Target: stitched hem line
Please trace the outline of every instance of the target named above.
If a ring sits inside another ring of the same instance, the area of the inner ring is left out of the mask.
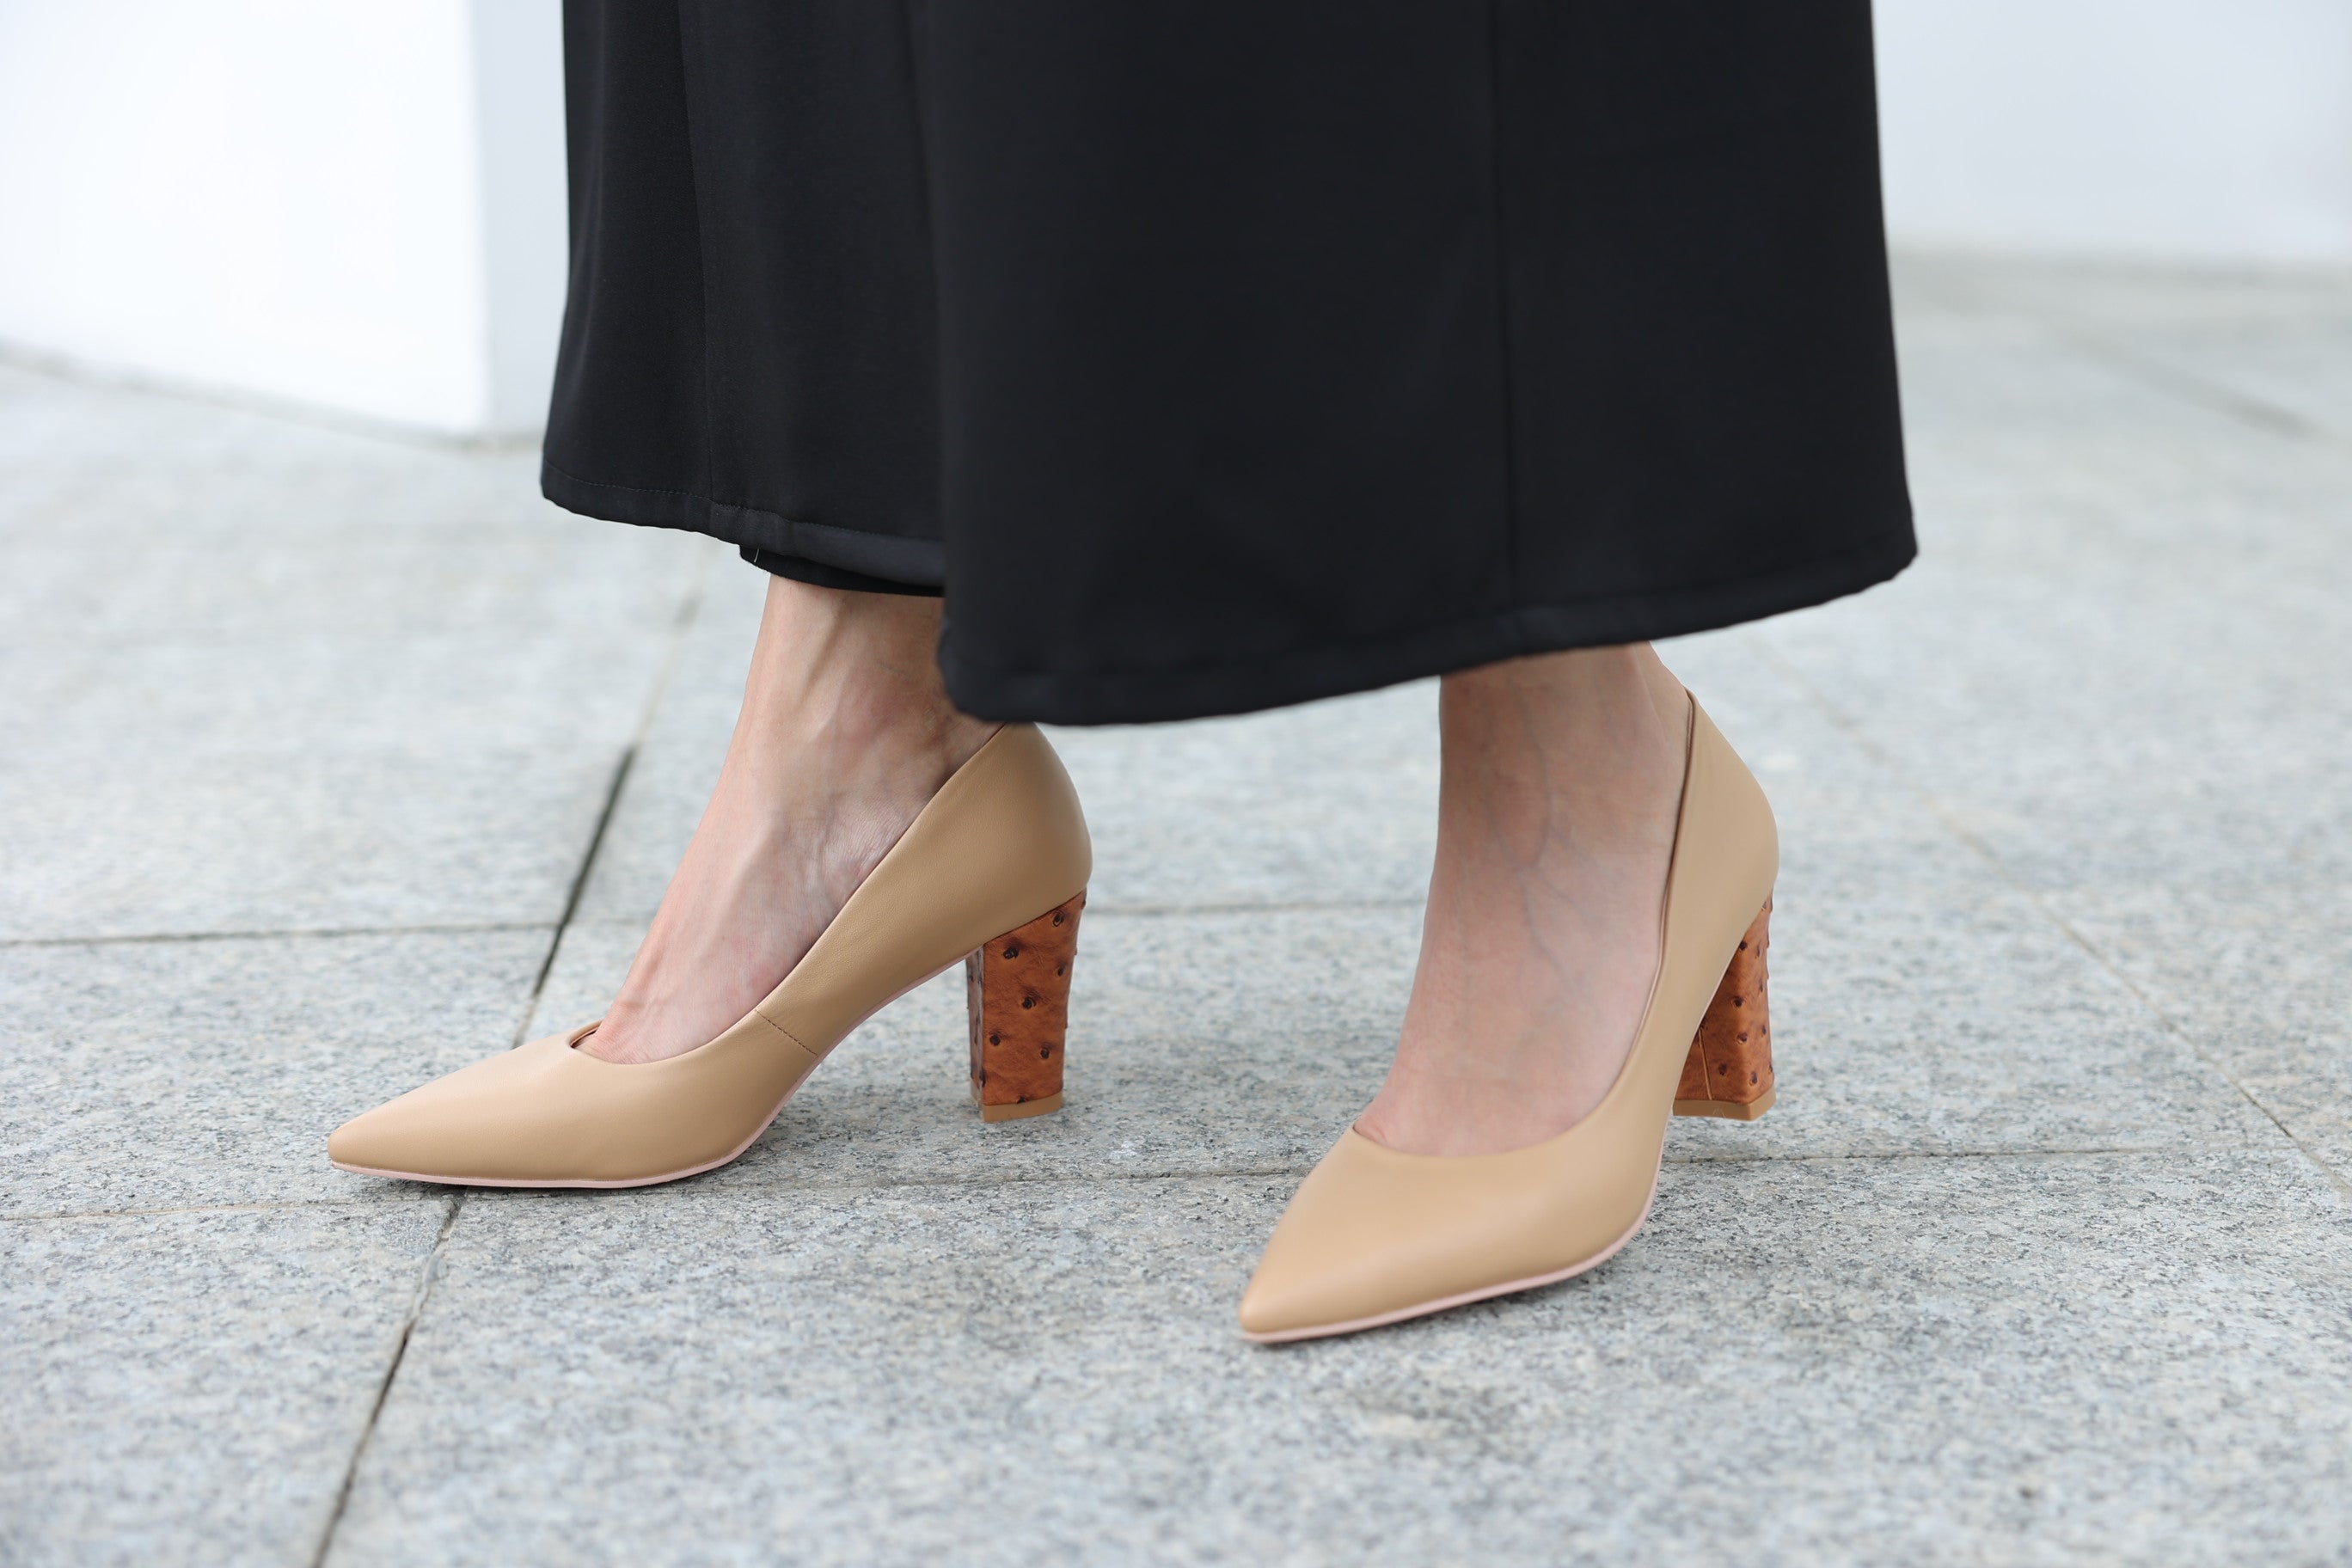
[[[1492,229],[1495,250],[1496,340],[1500,401],[1505,508],[1507,589],[1509,598],[1518,598],[1521,497],[1519,478],[1517,377],[1512,325],[1511,265],[1508,225],[1500,5],[1489,0],[1486,16]]]
[[[1898,574],[1916,555],[1906,515],[1868,544],[1754,578],[1561,604],[1521,606],[1344,647],[1318,647],[1169,670],[1040,672],[992,668],[960,653],[951,623],[940,656],[947,688],[957,707],[982,720],[1077,725],[1165,721],[1247,712],[1376,689],[1538,653],[1653,640],[1729,626],[1812,605],[1863,590]]]
[[[542,459],[541,491],[549,501],[579,514],[606,521],[694,531],[775,556],[801,559],[924,591],[937,591],[944,583],[944,551],[938,541],[807,521],[761,509],[720,502],[697,492],[610,484],[576,476]]]

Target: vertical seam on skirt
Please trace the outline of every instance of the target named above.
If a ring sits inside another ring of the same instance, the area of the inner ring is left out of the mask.
[[[934,645],[935,656],[945,647],[950,626],[945,598],[950,550],[946,519],[949,509],[946,440],[948,426],[944,374],[944,325],[937,203],[931,166],[929,123],[926,117],[921,39],[927,22],[919,14],[922,0],[898,0],[908,84],[908,101],[913,124],[928,275],[931,300],[929,387],[933,402],[935,483],[932,501],[940,550],[942,615],[940,635]]]
[[[1505,186],[1506,165],[1501,55],[1501,0],[1489,0],[1486,8],[1488,87],[1490,128],[1491,226],[1495,248],[1496,349],[1500,384],[1504,478],[1507,602],[1515,609],[1518,603],[1520,508],[1514,361],[1511,347],[1510,268]]]
[[[691,106],[694,94],[690,57],[691,36],[683,5],[673,6],[677,20],[679,68],[680,111],[685,123],[689,195],[694,208],[698,268],[700,278],[701,381],[704,407],[700,428],[705,458],[702,485],[705,497],[717,492],[716,476],[719,439],[719,403],[713,390],[715,333],[712,330],[713,289],[710,237],[706,207],[701,198],[695,119]]]
[[[933,501],[942,562],[942,598],[947,555],[946,401],[943,371],[943,322],[936,204],[932,180],[929,126],[924,112],[924,97],[919,33],[918,0],[897,0],[908,85],[907,100],[913,125],[928,276],[932,307],[929,385],[933,401],[935,484]],[[947,635],[943,608],[940,646]]]

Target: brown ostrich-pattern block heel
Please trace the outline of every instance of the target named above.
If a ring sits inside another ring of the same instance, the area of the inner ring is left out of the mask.
[[[987,1122],[1039,1115],[1061,1109],[1069,989],[1084,891],[1063,905],[992,941],[968,957],[966,966],[972,1096]]]
[[[1739,944],[1694,1038],[1676,1092],[1674,1113],[1750,1121],[1761,1116],[1775,1101],[1768,989],[1769,922],[1772,906],[1769,899]]]

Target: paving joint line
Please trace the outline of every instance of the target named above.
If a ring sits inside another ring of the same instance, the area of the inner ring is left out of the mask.
[[[2126,1145],[2045,1148],[1858,1151],[1808,1153],[1696,1154],[1667,1157],[1662,1163],[1691,1166],[1721,1163],[1803,1163],[1877,1162],[1891,1163],[1935,1160],[2018,1160],[2098,1158],[2123,1155],[2176,1155],[2189,1153],[2265,1152],[2260,1149],[2229,1144],[2183,1145]]]
[[[551,931],[549,943],[528,994],[511,1044],[520,1045],[531,1024],[561,947],[563,936],[573,923],[589,879],[639,752],[642,736],[625,748],[614,769],[585,851],[569,889],[564,905]]]
[[[2042,310],[1999,300],[1986,293],[1979,282],[1940,272],[1930,264],[1925,273],[1916,271],[1908,280],[1912,291],[1941,296],[1930,302],[1950,311],[2010,317],[2040,331],[2063,348],[2071,349],[2143,386],[2273,436],[2339,447],[2352,447],[2351,438],[2288,407],[2235,389],[2199,373],[2137,350],[2111,332],[2084,328],[2053,320]]]
[[[644,747],[682,658],[684,647],[702,605],[710,560],[707,554],[698,560],[677,615],[674,617],[669,648],[649,692],[634,735],[620,758],[531,991],[525,1001],[513,1039],[519,1045],[530,1026],[565,933],[574,920],[635,761]],[[480,1189],[465,1187],[450,1197],[448,1209],[360,1436],[352,1451],[310,1566],[322,1568],[331,1551],[362,1466],[399,1373],[415,1331],[425,1310],[449,1241],[470,1198]]]
[[[649,740],[653,725],[675,678],[689,634],[700,613],[710,561],[705,555],[698,563],[673,624],[670,646],[631,740],[618,762],[603,805],[514,1034],[513,1044],[520,1045],[531,1026],[564,938],[573,923],[635,761]]]
[[[393,1352],[346,1468],[310,1563],[312,1568],[322,1568],[333,1545],[335,1536],[345,1515],[363,1458],[373,1440],[394,1384],[438,1277],[448,1242],[471,1193],[462,1190],[451,1198],[439,1232],[427,1258],[414,1297],[401,1324]]]
[[[916,1191],[929,1189],[968,1191],[1058,1184],[1087,1185],[1287,1178],[1301,1179],[1313,1168],[1312,1162],[1258,1167],[1115,1172],[1019,1173],[799,1182],[754,1178],[733,1189],[711,1188],[727,1195]],[[2153,1144],[2045,1148],[1855,1151],[1784,1153],[1667,1154],[1662,1165],[1692,1167],[1720,1164],[1895,1163],[1942,1160],[2042,1160],[2265,1152],[2228,1144],[2192,1146]],[[593,1202],[612,1199],[614,1190],[483,1187],[472,1190],[478,1195],[496,1194],[500,1202]],[[620,1191],[688,1194],[697,1190],[688,1180]]]
[[[1312,1167],[1311,1163],[1235,1170],[1015,1173],[984,1176],[938,1176],[807,1182],[754,1179],[744,1184],[737,1193],[844,1193],[940,1188],[965,1191],[995,1187],[1015,1187],[1060,1184],[1083,1184],[1303,1176]],[[589,1201],[614,1196],[614,1189],[481,1188],[482,1193],[518,1193],[547,1201]],[[696,1178],[619,1191],[627,1192],[673,1191],[684,1194],[696,1190],[687,1184]]]
[[[2352,1179],[2315,1151],[2224,1061],[2221,1059],[2048,901],[2042,892],[2021,879],[1983,838],[1965,824],[1936,794],[1914,776],[1781,653],[1759,635],[1747,639],[1763,663],[1772,669],[1888,774],[1908,788],[1948,833],[1986,865],[2002,883],[2018,895],[2141,1005],[2160,1028],[2186,1046],[2198,1059],[2212,1069],[2316,1168],[2342,1195],[2352,1199]]]
[[[383,1205],[380,1200],[356,1197],[268,1202],[203,1204],[122,1209],[94,1209],[18,1214],[0,1214],[0,1224],[60,1221],[92,1221],[188,1215],[291,1212],[314,1209],[350,1208],[366,1209]]]
[[[72,937],[0,938],[0,949],[185,943],[221,942],[304,939],[342,939],[368,936],[473,934],[543,931],[551,929],[546,921],[434,923],[401,925],[236,930],[212,931],[107,934]]]
[[[2347,444],[2335,432],[2288,408],[2236,390],[2196,372],[2149,355],[2124,342],[2095,331],[2044,324],[2056,342],[2147,388],[2208,412],[2221,414],[2241,425],[2278,437],[2331,447]]]
[[[1279,1166],[1119,1172],[1022,1173],[813,1182],[754,1181],[745,1190],[771,1193],[890,1191],[938,1187],[962,1189],[1066,1184],[1137,1183],[1304,1177],[1312,1163]],[[1801,1152],[1667,1154],[1661,1164],[1689,1166],[1739,1163],[1892,1163],[1931,1160],[2048,1159],[2265,1151],[2233,1145],[2128,1144],[2053,1148],[1981,1148],[1931,1150],[1871,1150]],[[177,1205],[148,1208],[78,1210],[0,1215],[0,1223],[100,1222],[147,1217],[252,1213],[271,1214],[331,1209],[367,1210],[392,1206],[367,1198],[332,1198],[278,1202]],[[520,1187],[462,1189],[439,1200],[512,1192],[551,1201],[588,1201],[612,1197],[612,1193]],[[682,1183],[653,1184],[684,1193],[695,1190]]]

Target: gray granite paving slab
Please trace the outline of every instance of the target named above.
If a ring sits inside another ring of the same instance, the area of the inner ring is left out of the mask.
[[[2352,1369],[2352,1249],[2340,1197],[2297,1155],[2236,1155],[1694,1164],[1671,1168],[1650,1228],[1620,1260],[1570,1286],[1349,1342],[1270,1352],[1239,1342],[1231,1307],[1289,1182],[1262,1179],[872,1188],[787,1203],[680,1188],[615,1197],[483,1197],[468,1206],[370,1450],[331,1561],[351,1564],[548,1561],[861,1563],[1877,1563],[2331,1561],[2352,1545],[2344,1460],[2352,1407],[2334,1394]]]
[[[1916,899],[1971,896],[1988,885],[1985,865],[1886,761],[1846,728],[1807,684],[1789,679],[1787,662],[1755,627],[1662,644],[1660,651],[1751,768],[1770,799],[1779,828],[1780,866],[1778,898],[1800,903],[1897,891]]]
[[[521,759],[541,750],[557,761],[587,749],[617,752],[639,724],[665,650],[659,635],[603,641],[505,627],[457,633],[420,630],[404,636],[301,634],[0,648],[0,679],[10,697],[0,721],[0,752],[19,767],[89,768],[136,762],[147,753],[254,760],[257,771],[288,755],[322,753],[429,757],[495,752]]]
[[[2352,804],[2340,785],[2352,759],[2352,702],[2327,672],[2352,666],[2352,638],[2332,630],[2297,593],[2236,596],[2237,628],[2200,637],[2205,613],[2167,620],[2161,604],[2101,602],[2092,589],[1922,568],[1917,579],[1889,584],[1880,602],[1832,607],[1768,634],[1806,688],[1845,718],[1954,826],[1988,847],[2020,883],[2044,890],[2094,884],[2200,885],[2250,899],[2341,884],[2352,872]],[[2269,647],[2248,647],[2250,625],[2270,627]]]
[[[707,554],[688,536],[575,518],[538,498],[535,455],[519,450],[487,452],[315,428],[231,409],[14,375],[0,366],[0,397],[13,438],[35,431],[32,444],[0,437],[0,537],[12,568],[0,582],[0,646],[328,633],[511,630],[572,633],[584,647],[623,627],[632,638],[664,626]],[[161,408],[179,437],[151,429]]]
[[[1771,984],[1779,1104],[1758,1123],[1677,1121],[1669,1152],[1685,1158],[1798,1158],[1822,1155],[2280,1146],[2271,1121],[2032,901],[2005,890],[1979,889],[1971,896],[1906,899],[1886,895],[1775,904]]]
[[[2158,572],[2182,564],[2153,552],[2159,542],[2190,547],[2213,561],[2227,561],[2243,546],[2241,531],[2214,532],[2210,525],[2238,510],[2257,533],[2280,534],[2266,509],[2274,503],[2309,510],[2313,476],[2332,486],[2347,455],[2335,442],[2301,438],[2249,420],[2201,394],[2151,379],[2019,321],[1931,319],[1905,321],[1899,331],[1914,491],[1932,549],[1926,559],[1992,559],[2012,567],[2062,563],[2121,572]],[[2326,551],[2326,542],[2279,536],[2274,545]],[[1948,537],[1935,530],[1956,520],[1969,526]],[[2112,547],[2105,554],[2081,546],[2100,542]]]
[[[1892,258],[1899,319],[1907,321],[1947,314],[2027,319],[2042,326],[2161,327],[2237,322],[2318,322],[2352,312],[2352,269],[2319,267],[2136,264],[2095,259],[1973,256],[1901,249]]]
[[[1927,556],[1912,573],[1879,592],[1764,627],[1757,634],[2025,882],[2042,888],[2191,879],[2252,898],[2288,883],[2332,885],[2349,876],[2344,773],[2352,752],[2352,696],[2332,672],[2352,667],[2352,637],[2336,588],[2352,567],[2352,454],[2246,431],[2227,417],[2121,382],[2044,351],[1952,347],[1926,379],[1948,399],[1974,378],[1977,409],[1922,398],[1929,458],[1917,466]],[[2056,428],[2023,436],[2046,413]]]
[[[2195,408],[2163,419],[2141,409],[2087,443],[2070,431],[2062,454],[2016,453],[1929,405],[1922,422],[1949,446],[1925,468],[1921,496],[1931,552],[1916,572],[1880,593],[1759,632],[1822,700],[1843,712],[1964,831],[2176,1018],[2192,1019],[2186,1037],[2315,1150],[2345,1170],[2344,1082],[2323,1008],[2283,1005],[2280,997],[2324,995],[2284,952],[2342,952],[2352,921],[2314,917],[2352,882],[2352,801],[2341,785],[2352,759],[2352,706],[2334,671],[2352,667],[2338,588],[2352,563],[2343,526],[2352,471],[2308,445],[2242,431],[2227,416]],[[2029,402],[2035,377],[2011,363],[1990,380]],[[2109,453],[2093,479],[2067,467],[2103,444]],[[2135,428],[2146,474],[2120,478]],[[1998,470],[2013,493],[2000,497],[1980,477]],[[1963,471],[1980,481],[1946,486],[1940,475]]]
[[[134,444],[156,398],[0,376],[12,405],[58,408],[91,440],[113,428],[127,461],[79,466],[47,450],[0,464],[0,526],[13,570],[0,576],[0,939],[554,920],[563,906],[623,752],[635,733],[709,551],[678,537],[572,520],[538,500],[524,460],[310,431],[270,447],[247,414],[198,405],[171,411],[190,438],[142,452]],[[228,457],[195,439],[208,422],[244,432]]]
[[[11,804],[0,819],[0,940],[461,924],[551,923],[561,912],[605,801],[625,736],[551,749],[284,752],[280,754],[128,752],[110,765],[99,760],[0,757],[0,792]]]
[[[592,652],[597,638],[659,637],[693,574],[694,541],[562,514],[531,497],[527,476],[514,470],[490,480],[476,473],[467,486],[436,486],[410,474],[248,475],[177,479],[169,488],[108,478],[47,509],[29,504],[24,482],[0,476],[0,542],[11,559],[0,645],[45,647],[89,640],[118,646],[155,638],[474,632],[563,633]]]
[[[335,1200],[405,1201],[419,1188],[338,1173],[326,1162],[325,1138],[342,1121],[506,1042],[524,1011],[550,937],[544,930],[0,948],[0,1215]]]
[[[2333,319],[2249,321],[2103,333],[2096,345],[2116,364],[2188,396],[2203,396],[2258,425],[2304,432],[2352,443],[2352,287],[2345,288]]]
[[[2195,889],[2092,889],[2069,891],[2052,900],[2053,906],[2207,1058],[2221,1065],[2308,1151],[2352,1183],[2352,885],[2305,899],[2250,904]]]
[[[443,1221],[446,1200],[413,1199],[394,1205],[0,1223],[0,1559],[22,1564],[306,1564],[312,1560]]]
[[[196,642],[0,651],[11,699],[0,725],[0,784],[12,806],[0,819],[0,938],[551,921],[562,910],[662,659],[656,637],[626,647],[508,635]]]
[[[1949,258],[1906,257],[1897,265],[1898,296],[1909,320],[1948,314],[1979,323],[2000,319],[2028,322],[2093,352],[2131,373],[2217,405],[2234,399],[2255,423],[2292,422],[2340,438],[2352,436],[2352,271],[2320,269],[2156,269],[2076,264],[1972,264]]]

